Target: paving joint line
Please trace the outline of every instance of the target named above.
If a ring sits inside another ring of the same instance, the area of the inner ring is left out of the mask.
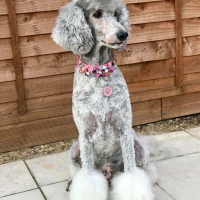
[[[186,132],[191,136],[199,140],[200,140],[199,138],[193,135],[186,130],[184,131]]]
[[[28,170],[35,182],[37,186],[45,200],[48,200],[41,188],[38,183],[36,179],[32,173],[25,160],[23,160],[23,161],[26,166]]]
[[[56,184],[61,183],[67,182],[69,179],[61,181],[58,182],[52,183],[51,183],[47,185],[43,185],[40,187],[44,187]],[[67,188],[67,185],[66,186]]]
[[[0,196],[0,200],[2,198],[11,196],[24,193],[27,192],[37,190],[39,188],[36,188],[28,190],[15,193],[3,196]]]
[[[170,194],[159,185],[157,184],[159,183],[155,184],[159,187],[160,187],[161,191],[162,190],[167,194],[174,200],[175,200]]]

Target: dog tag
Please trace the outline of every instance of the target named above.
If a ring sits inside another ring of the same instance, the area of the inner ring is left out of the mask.
[[[110,87],[105,87],[103,91],[104,96],[108,97],[112,95],[112,88]]]

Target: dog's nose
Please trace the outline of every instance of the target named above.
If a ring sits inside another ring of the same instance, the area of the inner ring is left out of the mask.
[[[128,33],[123,31],[119,31],[117,34],[117,38],[121,41],[123,41],[127,39],[128,35]]]

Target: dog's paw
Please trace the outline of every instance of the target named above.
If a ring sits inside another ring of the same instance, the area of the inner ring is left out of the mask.
[[[140,152],[137,151],[136,154],[136,165],[141,168],[143,169],[148,165],[150,156],[150,152],[149,151],[145,149],[144,151],[144,149]]]
[[[72,183],[70,191],[69,196],[70,200],[107,200],[108,192],[108,185],[107,181],[103,175],[103,174],[97,171],[94,171],[90,173],[88,173],[82,170],[81,170],[74,176],[73,181],[73,185]]]
[[[110,193],[110,200],[152,200],[154,199],[154,195],[152,191],[152,187],[149,179],[146,173],[142,170],[138,168],[136,168],[134,173],[133,174],[129,173],[123,173],[119,174],[113,178],[112,183],[112,189]]]

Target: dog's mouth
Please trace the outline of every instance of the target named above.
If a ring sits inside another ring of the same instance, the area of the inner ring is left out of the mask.
[[[123,44],[123,42],[117,43],[106,43],[105,41],[101,40],[102,42],[111,46],[118,46],[122,44]]]
[[[110,44],[109,42],[109,45],[113,46],[120,45],[124,42],[119,42],[121,43],[114,43]]]

